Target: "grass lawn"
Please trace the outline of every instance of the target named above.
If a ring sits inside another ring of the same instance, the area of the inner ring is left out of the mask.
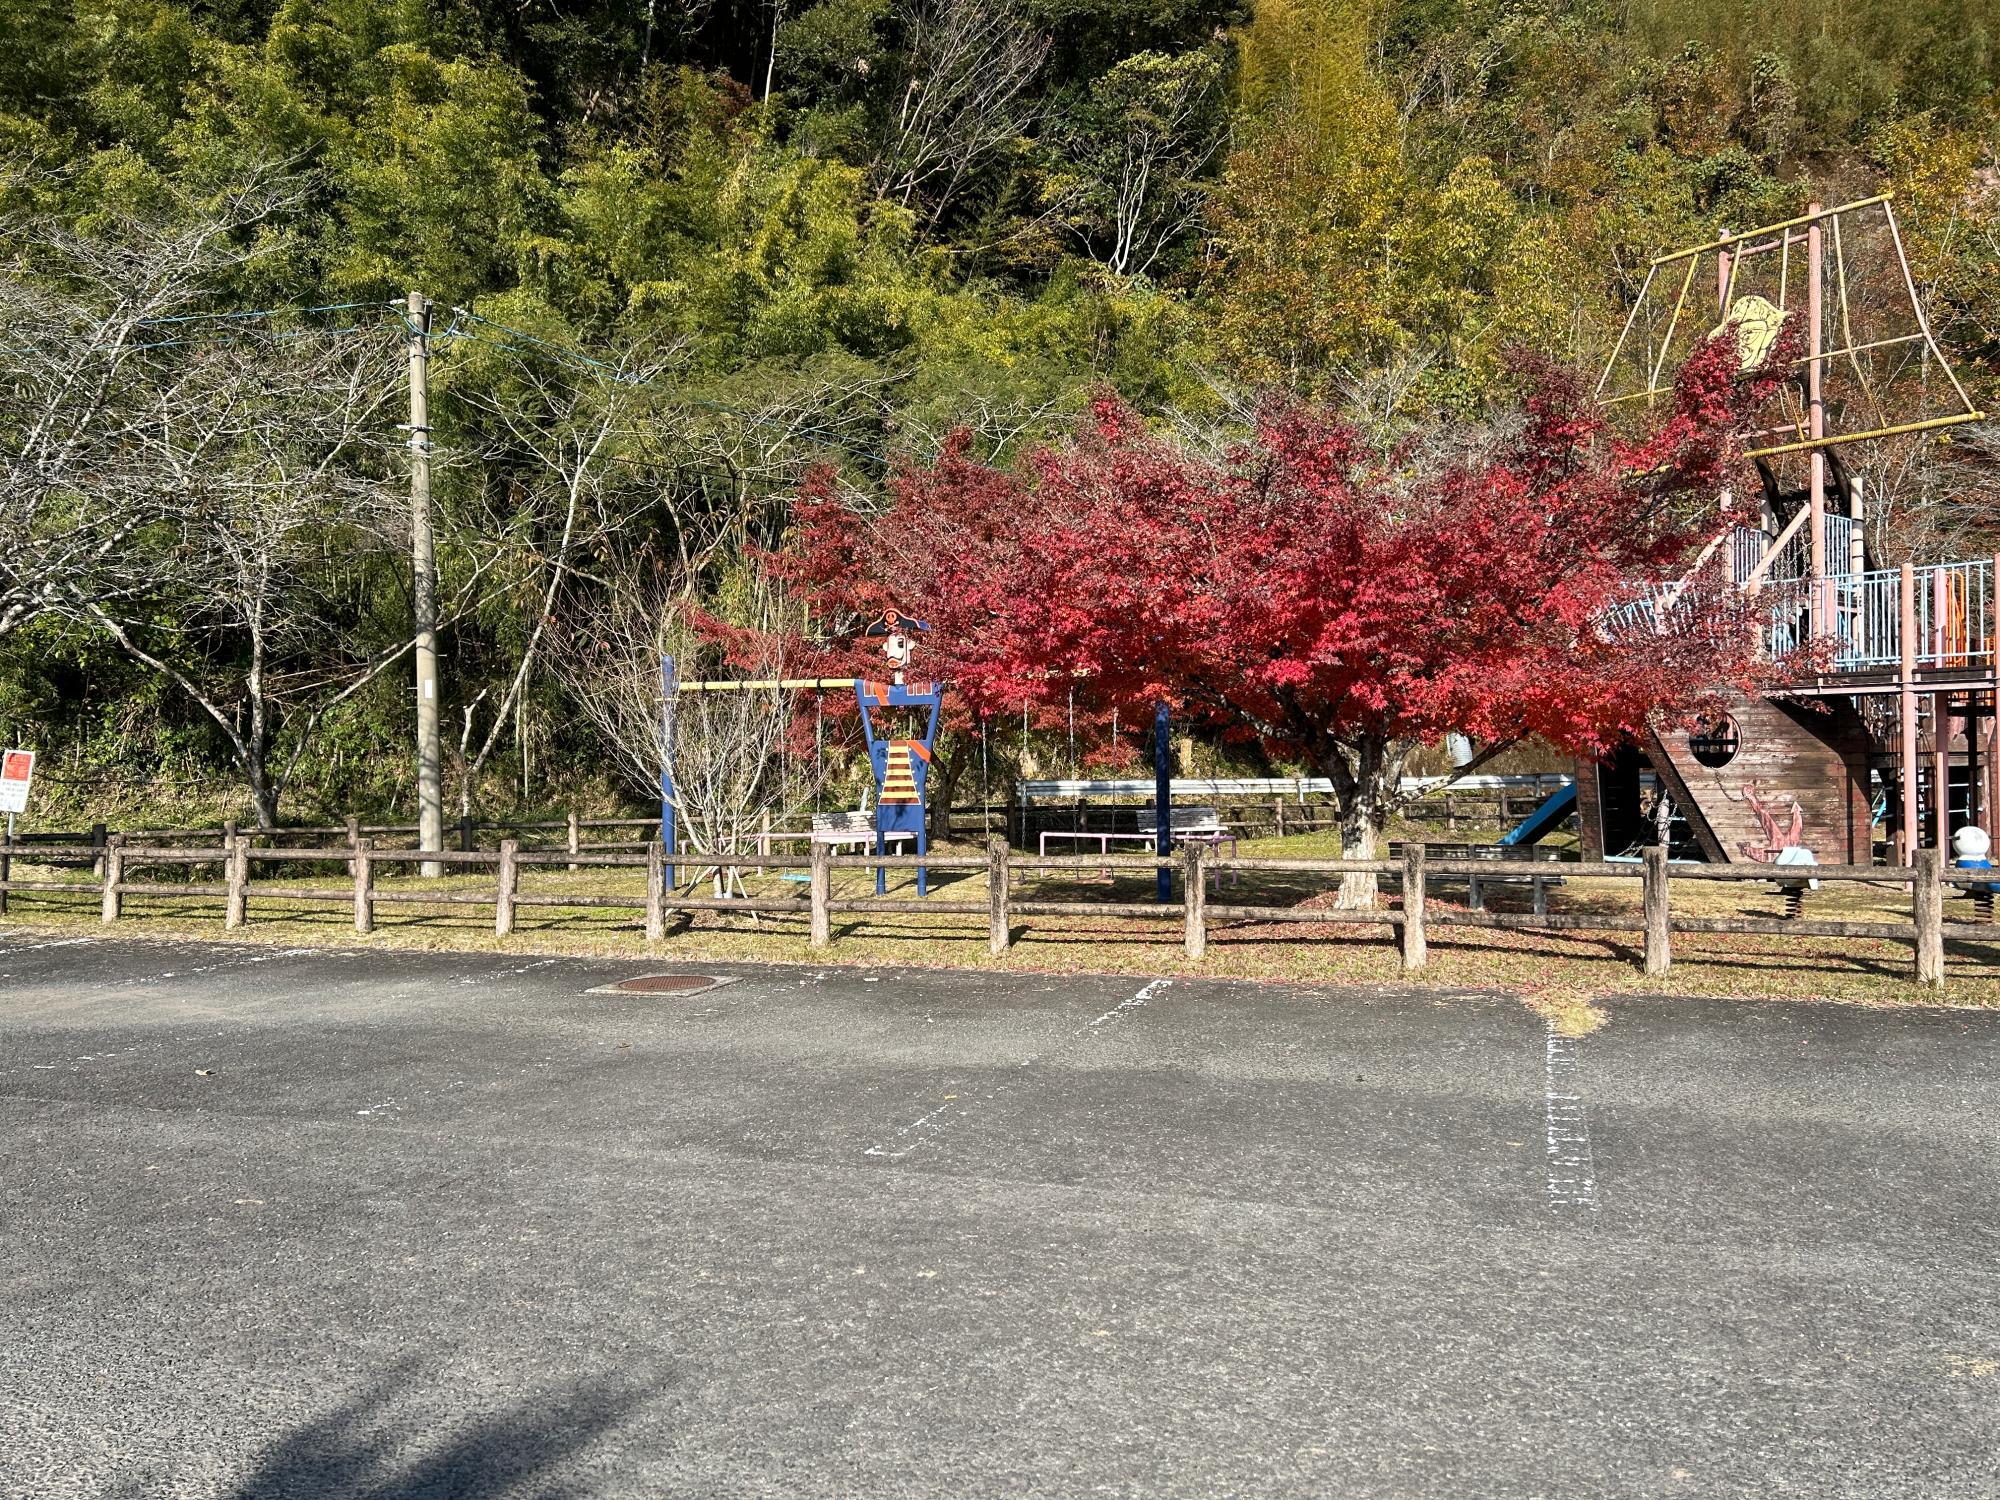
[[[805,914],[696,913],[671,918],[665,940],[647,944],[639,911],[522,906],[512,937],[494,938],[491,906],[381,902],[372,936],[356,935],[348,903],[283,899],[288,889],[341,887],[345,868],[332,865],[292,878],[254,881],[248,926],[230,937],[248,941],[659,958],[671,962],[729,959],[877,965],[947,965],[1025,971],[1163,972],[1326,983],[1392,984],[1404,981],[1392,929],[1337,921],[1301,923],[1211,922],[1207,957],[1192,963],[1182,952],[1179,907],[1164,908],[1160,919],[1077,916],[1016,918],[1013,949],[1000,959],[988,955],[984,915],[835,913],[831,949],[810,951]],[[1595,995],[1634,991],[2000,1007],[2000,941],[1947,943],[1947,982],[1940,994],[1912,983],[1910,945],[1896,941],[1751,935],[1676,934],[1674,969],[1665,981],[1642,977],[1637,933],[1506,931],[1431,926],[1427,987],[1511,990],[1573,1023]],[[122,922],[105,928],[87,872],[72,872],[77,892],[16,893],[5,926],[213,939],[224,936],[221,899],[210,896],[127,896]],[[1784,903],[1774,885],[1691,881],[1672,887],[1676,912],[1686,915],[1778,917]],[[1210,902],[1270,906],[1331,905],[1331,877],[1245,871],[1238,886],[1225,879]],[[1016,878],[1015,899],[1149,901],[1149,877],[1066,871],[1058,878]],[[1898,886],[1841,882],[1808,896],[1809,917],[1907,921],[1908,893]],[[522,869],[522,893],[644,896],[642,871],[529,866]],[[1551,911],[1637,915],[1638,880],[1570,878],[1550,894]],[[490,872],[449,876],[422,885],[401,866],[377,867],[378,890],[476,894],[493,890]],[[1324,833],[1244,841],[1245,857],[1335,857],[1338,837]],[[984,875],[942,871],[931,877],[934,896],[985,903]],[[751,894],[804,897],[804,885],[772,875],[748,878]],[[1488,887],[1488,910],[1529,910],[1526,888]],[[836,898],[866,896],[873,882],[864,871],[837,872]],[[1462,883],[1433,890],[1433,906],[1464,904]],[[1970,921],[1970,901],[1948,897],[1946,921]],[[131,873],[128,879],[169,882],[180,874],[164,869]],[[1451,837],[1479,843],[1497,831],[1466,826]],[[897,871],[889,895],[914,896],[914,883]],[[17,875],[43,877],[56,873],[16,861]],[[976,840],[938,849],[937,853],[978,853]],[[192,873],[198,881],[220,878],[209,866]]]

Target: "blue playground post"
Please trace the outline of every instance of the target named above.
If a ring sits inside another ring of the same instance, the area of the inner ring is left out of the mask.
[[[913,835],[920,858],[928,853],[926,809],[928,782],[944,689],[939,683],[919,686],[858,680],[855,689],[864,733],[877,786],[875,854],[885,854],[888,833],[903,832]],[[919,737],[889,737],[878,733],[872,709],[886,710],[894,708],[916,708],[928,710],[924,730]],[[927,869],[917,868],[918,896],[928,895]],[[878,895],[886,891],[886,868],[876,866]]]
[[[1170,717],[1169,704],[1162,702],[1156,706],[1155,723],[1155,774],[1156,850],[1159,857],[1165,858],[1171,855],[1171,768],[1169,743]],[[1157,882],[1158,901],[1163,904],[1172,903],[1172,870],[1164,865],[1158,869]]]

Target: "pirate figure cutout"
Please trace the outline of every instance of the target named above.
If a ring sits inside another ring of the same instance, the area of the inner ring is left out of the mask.
[[[887,834],[896,833],[913,835],[919,855],[929,852],[925,808],[929,773],[942,699],[941,684],[906,685],[905,672],[914,653],[916,633],[928,633],[929,625],[888,607],[862,631],[865,638],[878,639],[894,670],[891,682],[857,681],[856,691],[877,789],[876,808],[876,853],[885,852]],[[888,718],[911,718],[894,710],[917,710],[923,717],[920,733],[895,735],[884,732]],[[927,871],[920,867],[916,875],[919,895],[927,895]],[[877,893],[884,891],[886,871],[877,867]]]

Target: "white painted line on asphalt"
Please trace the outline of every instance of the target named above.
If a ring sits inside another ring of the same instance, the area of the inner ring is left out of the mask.
[[[955,1107],[956,1099],[949,1099],[945,1104],[898,1130],[899,1139],[916,1136],[898,1150],[882,1145],[871,1146],[864,1152],[867,1156],[898,1160],[909,1155],[926,1141],[935,1137],[940,1129],[934,1122]]]
[[[494,979],[523,975],[535,970],[544,968],[562,961],[561,957],[554,957],[534,961],[515,967],[488,974],[467,975],[460,979],[461,986],[488,982]]]
[[[1580,1210],[1595,1214],[1599,1204],[1586,1107],[1581,1093],[1578,1040],[1559,1035],[1552,1021],[1547,1028],[1545,1052],[1545,1094],[1546,1194],[1550,1211]]]
[[[284,959],[314,956],[330,956],[313,947],[270,950],[252,953],[235,952],[211,962],[134,977],[121,977],[96,984],[95,989],[117,989],[129,986],[157,984],[170,979],[207,975],[224,970],[259,965]]]
[[[902,1160],[925,1144],[940,1137],[943,1128],[937,1122],[946,1114],[958,1111],[961,1102],[953,1095],[943,1104],[908,1125],[899,1128],[893,1140],[867,1147],[863,1155],[889,1160]],[[1174,983],[1170,978],[1152,980],[1130,997],[1097,1017],[1073,1035],[1083,1036],[1143,1005]],[[1013,1077],[985,1096],[990,1101],[1024,1075],[1026,1071],[1058,1049],[1050,1048],[1031,1056],[1018,1065]]]
[[[88,937],[79,937],[70,939],[33,943],[14,947],[0,948],[0,957],[7,957],[17,954],[49,949],[89,944],[98,940]]]
[[[1088,1031],[1116,1018],[1132,1008],[1142,1006],[1150,999],[1173,983],[1170,978],[1161,978],[1151,982],[1131,997],[1093,1020],[1084,1030]]]

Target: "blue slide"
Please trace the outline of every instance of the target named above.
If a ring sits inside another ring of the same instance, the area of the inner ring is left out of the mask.
[[[1503,846],[1526,846],[1535,844],[1559,825],[1576,805],[1576,786],[1573,782],[1550,795],[1525,819],[1497,841]]]

